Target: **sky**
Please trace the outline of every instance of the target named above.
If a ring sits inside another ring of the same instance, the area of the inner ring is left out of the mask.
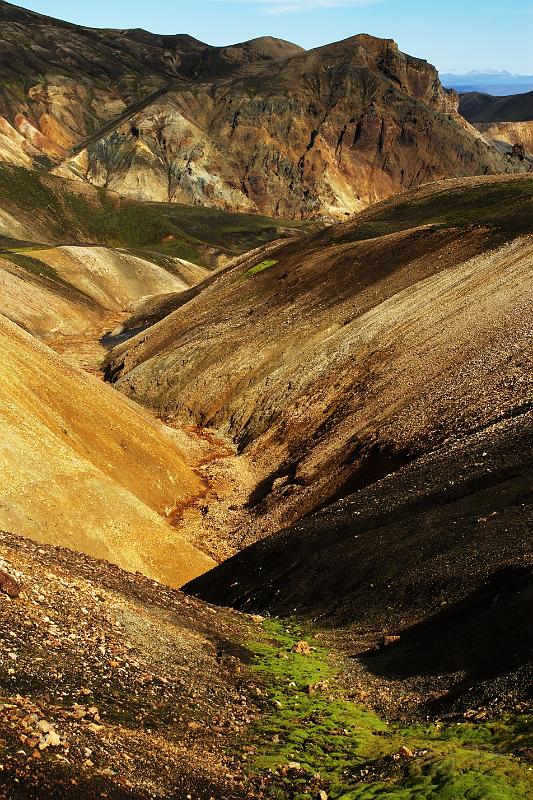
[[[441,71],[464,72],[475,69],[507,70],[519,74],[533,75],[533,0],[164,0],[78,0],[77,4],[69,0],[18,0],[26,8],[76,23],[97,27],[131,28],[138,27],[159,33],[187,33],[209,44],[224,45],[266,35],[287,39],[308,48],[339,40],[361,32],[396,40],[403,51],[431,62]]]

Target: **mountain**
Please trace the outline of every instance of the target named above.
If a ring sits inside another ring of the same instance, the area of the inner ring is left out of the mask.
[[[252,541],[373,482],[438,446],[513,415],[527,403],[531,387],[526,374],[532,219],[532,178],[519,176],[440,182],[377,205],[350,221],[286,244],[270,245],[240,259],[194,290],[185,303],[168,304],[156,323],[136,335],[116,346],[109,354],[105,374],[122,391],[165,418],[215,427],[233,439],[256,475],[249,488],[248,519],[237,521],[240,541]]]
[[[503,152],[513,152],[520,158],[528,157],[529,163],[533,161],[533,91],[528,93],[496,97],[483,93],[466,93],[461,96],[459,108],[460,112],[475,128],[487,138],[491,139]]]
[[[0,712],[0,797],[4,800],[257,800],[400,799],[530,800],[533,792],[531,718],[533,563],[530,543],[533,421],[531,334],[533,239],[533,175],[527,148],[516,140],[531,122],[467,122],[429,64],[401,53],[393,42],[360,35],[310,52],[269,36],[216,49],[186,35],[82,28],[0,2]]]
[[[503,153],[477,134],[457,112],[457,96],[442,89],[436,70],[427,63],[401,53],[394,42],[361,35],[308,52],[281,40],[265,38],[216,49],[184,35],[158,36],[142,31],[99,30],[78,27],[1,3],[2,37],[0,111],[0,153],[3,159],[21,166],[41,165],[64,177],[77,178],[137,199],[178,202],[292,218],[318,217],[341,218],[402,190],[445,177],[518,171],[526,169],[520,160]]]
[[[459,111],[470,123],[513,122],[520,122],[533,121],[533,90],[527,93],[496,97],[488,94],[476,93],[468,93],[463,95],[460,100]]]
[[[212,565],[205,539],[194,548],[195,526],[182,519],[182,510],[204,505],[210,496],[210,480],[201,471],[225,449],[215,440],[204,443],[196,432],[171,430],[102,384],[100,366],[106,352],[106,335],[152,302],[184,296],[214,272],[180,256],[189,256],[212,266],[267,240],[301,236],[305,225],[215,211],[206,230],[206,210],[174,205],[143,204],[81,183],[11,165],[0,166],[0,332],[2,356],[0,371],[0,465],[4,479],[0,488],[0,525],[44,542],[71,547],[175,585]]]
[[[200,319],[194,299],[110,354],[118,387],[150,406],[185,419],[191,413],[230,432],[259,474],[249,498],[248,547],[183,588],[197,598],[257,614],[308,619],[323,629],[334,629],[360,668],[388,686],[431,687],[430,713],[462,713],[466,704],[487,709],[518,702],[530,708],[533,641],[527,621],[533,609],[533,563],[530,540],[533,421],[531,350],[527,344],[531,301],[533,238],[530,177],[442,181],[371,208],[354,220],[299,241],[295,247],[272,248],[238,264],[205,290],[202,307],[221,308],[208,348],[199,349],[195,334]],[[203,388],[200,404],[192,401],[195,383]]]

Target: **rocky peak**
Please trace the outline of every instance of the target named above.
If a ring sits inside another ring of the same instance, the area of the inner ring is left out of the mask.
[[[140,30],[101,30],[84,28],[46,18],[4,3],[0,8],[5,79],[0,90],[0,157],[21,165],[44,162],[64,177],[75,177],[144,200],[160,200],[213,206],[234,211],[259,212],[274,216],[339,218],[407,188],[445,177],[525,170],[521,159],[501,154],[457,114],[457,97],[443,90],[436,69],[425,61],[403,54],[392,39],[379,39],[364,33],[309,51],[281,39],[266,36],[224,47],[213,47],[186,35],[159,35]],[[111,176],[106,166],[105,153],[114,152]],[[25,73],[12,69],[11,64],[24,64]]]

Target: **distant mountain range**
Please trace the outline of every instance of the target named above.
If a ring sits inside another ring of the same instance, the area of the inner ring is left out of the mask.
[[[440,73],[440,79],[445,88],[455,88],[459,93],[472,92],[479,92],[501,96],[528,92],[533,90],[533,75],[522,75],[514,74],[507,71],[483,70],[474,70],[464,74],[448,73]]]

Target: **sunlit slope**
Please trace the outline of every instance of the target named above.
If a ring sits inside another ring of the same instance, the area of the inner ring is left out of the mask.
[[[174,585],[180,585],[184,579],[201,573],[214,562],[189,544],[161,518],[177,503],[196,494],[199,489],[198,480],[187,464],[185,456],[163,426],[134,405],[95,379],[69,367],[56,355],[12,323],[0,316],[0,422],[2,433],[0,448],[0,527],[20,533],[41,541],[73,548]]]
[[[148,296],[185,291],[208,274],[204,268],[169,258],[168,270],[150,261],[125,252],[97,246],[36,247],[8,248],[0,256],[0,313],[41,338],[62,334],[77,334],[103,324],[103,319],[111,312],[123,311],[132,304]]]

